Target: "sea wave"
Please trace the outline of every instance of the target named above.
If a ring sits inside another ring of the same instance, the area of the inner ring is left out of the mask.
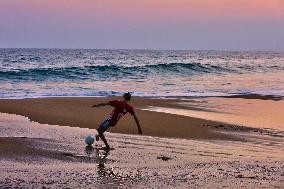
[[[227,95],[246,92],[268,95],[283,95],[284,53],[238,52],[200,51],[186,51],[118,50],[91,50],[25,49],[0,49],[0,98],[23,98],[49,96],[92,96],[96,95],[101,96],[119,95],[125,91],[129,91],[141,96],[198,96]]]
[[[88,78],[88,76],[92,76],[96,75],[101,77],[106,76],[111,76],[116,77],[123,76],[125,77],[143,73],[144,74],[169,74],[169,73],[178,75],[191,73],[192,74],[217,73],[227,73],[236,72],[236,70],[229,69],[224,67],[213,65],[203,65],[199,63],[171,63],[167,64],[146,65],[140,66],[130,66],[108,65],[95,65],[79,67],[74,66],[70,67],[60,67],[40,68],[20,69],[14,70],[0,71],[0,77],[8,79],[9,78],[14,78],[21,77],[21,79],[27,78],[46,77],[53,77],[78,78],[82,79],[82,77]]]

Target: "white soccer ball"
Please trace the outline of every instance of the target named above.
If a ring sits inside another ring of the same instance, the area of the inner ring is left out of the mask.
[[[92,135],[90,135],[85,138],[85,143],[89,146],[91,146],[94,142],[95,139],[94,138]]]

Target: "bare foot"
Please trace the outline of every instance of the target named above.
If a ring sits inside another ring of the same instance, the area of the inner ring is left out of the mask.
[[[98,140],[99,142],[99,135],[96,134],[95,137],[97,142]]]
[[[103,149],[106,151],[110,151],[111,147],[110,149],[110,146],[107,146]]]

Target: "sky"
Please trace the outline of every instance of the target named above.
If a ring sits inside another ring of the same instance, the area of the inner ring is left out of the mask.
[[[0,48],[69,48],[114,49],[178,49],[201,50],[245,50],[284,51],[284,0],[0,0]]]

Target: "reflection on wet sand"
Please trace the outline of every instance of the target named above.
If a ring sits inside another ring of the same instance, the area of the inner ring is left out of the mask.
[[[181,101],[177,103],[178,107],[173,108],[169,107],[158,107],[154,106],[144,109],[146,110],[186,116],[204,119],[226,123],[231,124],[235,124],[250,127],[275,129],[284,131],[284,125],[283,127],[284,119],[283,113],[284,105],[284,100],[273,100],[273,98],[266,100],[253,99],[233,98],[234,97],[227,98],[223,98],[212,97],[208,98],[188,99],[185,98]]]
[[[98,148],[96,145],[95,149],[93,146],[86,146],[85,148],[85,152],[87,156],[94,159],[95,158],[99,169],[104,168],[105,166],[106,161],[107,163],[107,158],[110,153],[110,150],[106,150],[103,148]]]
[[[94,159],[95,158],[96,159],[97,169],[97,173],[98,177],[97,178],[99,181],[97,181],[98,183],[102,180],[104,180],[104,187],[113,185],[120,186],[127,186],[127,180],[121,179],[123,178],[118,175],[115,175],[112,169],[111,168],[107,168],[106,164],[107,162],[107,158],[110,154],[110,151],[103,148],[100,148],[96,146],[94,147],[90,146],[86,146],[85,148],[85,152],[87,156]]]

